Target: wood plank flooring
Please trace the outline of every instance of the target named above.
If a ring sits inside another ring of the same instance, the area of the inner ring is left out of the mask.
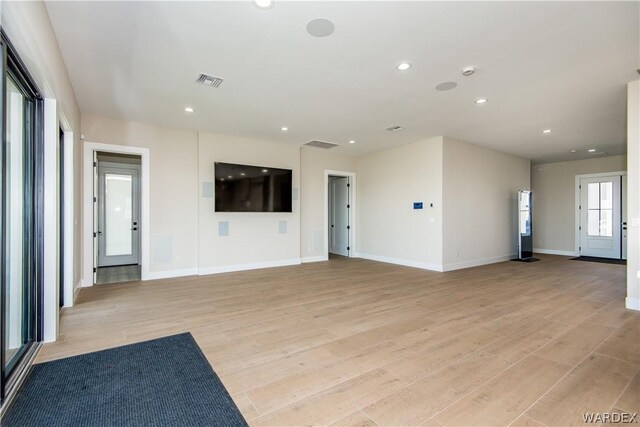
[[[624,309],[625,266],[571,261],[564,257],[542,255],[542,261],[532,264],[509,262],[445,273],[438,273],[363,260],[337,258],[322,263],[218,275],[114,284],[82,289],[76,306],[62,313],[60,341],[45,345],[38,358],[40,362],[188,331],[192,334],[251,425],[446,425],[581,425],[583,412],[640,412],[640,313]]]

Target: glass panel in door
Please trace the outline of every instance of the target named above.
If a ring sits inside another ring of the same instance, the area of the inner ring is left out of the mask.
[[[133,252],[132,226],[133,216],[133,180],[131,175],[122,174],[106,173],[105,176],[105,254],[108,256],[131,255]]]
[[[31,340],[30,316],[30,290],[27,271],[27,258],[26,202],[28,198],[25,165],[26,150],[28,134],[26,127],[27,121],[25,115],[31,106],[29,102],[10,75],[7,75],[6,93],[5,164],[4,177],[6,181],[4,197],[5,201],[4,258],[4,296],[5,302],[3,356],[5,372],[9,372],[20,356],[23,349]]]

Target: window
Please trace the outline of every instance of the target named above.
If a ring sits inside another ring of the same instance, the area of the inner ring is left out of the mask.
[[[0,324],[0,398],[4,399],[16,383],[16,379],[25,368],[40,338],[42,279],[43,181],[43,101],[31,77],[3,32],[1,36],[2,62],[2,77],[0,81],[4,99],[0,107],[3,116],[0,121],[2,173],[0,177],[0,219],[2,223],[0,238],[0,305],[1,309]]]
[[[587,189],[587,232],[589,236],[613,237],[613,182],[598,182],[596,183],[589,183]]]

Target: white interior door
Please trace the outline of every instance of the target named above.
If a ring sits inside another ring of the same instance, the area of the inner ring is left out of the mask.
[[[140,201],[139,178],[139,167],[135,165],[117,165],[101,163],[98,166],[98,229],[97,233],[98,245],[98,267],[121,265],[139,264],[139,217]]]
[[[580,255],[607,258],[614,258],[619,259],[621,255],[621,175],[580,179],[580,224],[579,228],[580,236]]]
[[[627,175],[622,175],[621,180],[622,183],[621,188],[621,240],[622,238],[621,247],[621,258],[625,260],[627,259]]]
[[[335,254],[343,256],[349,256],[349,194],[349,177],[332,177],[329,178],[329,252]]]

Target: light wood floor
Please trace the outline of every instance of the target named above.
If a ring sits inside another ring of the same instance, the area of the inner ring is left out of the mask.
[[[640,411],[640,314],[624,308],[625,266],[571,261],[564,257],[542,256],[542,261],[530,264],[510,262],[446,273],[438,273],[355,259],[336,259],[322,263],[218,275],[118,284],[82,289],[77,306],[62,314],[60,341],[45,346],[38,359],[44,361],[190,330],[240,409],[251,425],[559,425],[582,424],[582,412]]]

